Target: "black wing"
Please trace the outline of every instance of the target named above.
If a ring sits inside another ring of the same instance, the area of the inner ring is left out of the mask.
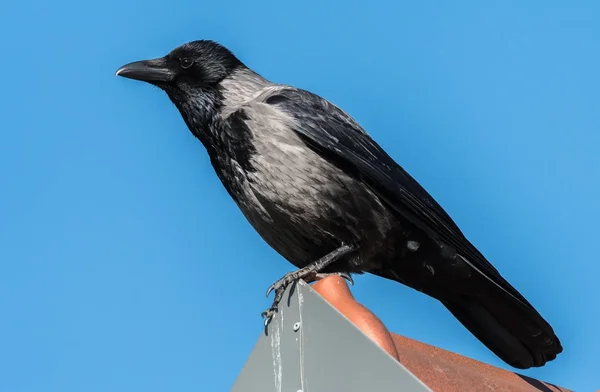
[[[365,132],[350,116],[334,105],[320,97],[309,92],[289,87],[283,87],[263,98],[267,104],[275,105],[294,119],[293,131],[303,138],[306,144],[349,173],[358,178],[394,210],[439,243],[453,247],[461,258],[477,272],[470,277],[470,284],[484,291],[479,295],[463,295],[452,293],[439,298],[452,314],[484,344],[506,362],[512,366],[523,369],[533,366],[541,366],[553,359],[562,351],[562,345],[550,326],[524,297],[502,277],[499,273],[466,238],[442,207]],[[386,271],[373,271],[375,274],[392,279]]]
[[[292,87],[284,87],[263,98],[265,103],[277,106],[295,119],[298,125],[294,130],[308,145],[363,181],[394,210],[409,220],[432,238],[454,248],[471,266],[492,282],[530,308],[534,309],[521,294],[511,286],[472,244],[465,237],[454,221],[423,187],[400,166],[365,132],[359,124],[337,106],[310,92]]]

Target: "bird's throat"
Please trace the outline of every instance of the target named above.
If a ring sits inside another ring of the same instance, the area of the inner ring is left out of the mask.
[[[195,136],[206,146],[213,143],[213,124],[220,119],[219,110],[221,99],[217,91],[198,91],[185,92],[183,97],[181,94],[172,94],[168,92],[169,97],[178,109],[190,132]]]

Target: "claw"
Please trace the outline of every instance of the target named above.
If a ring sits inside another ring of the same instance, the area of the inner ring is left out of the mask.
[[[273,285],[271,285],[266,292],[266,297],[268,298],[271,292],[274,290],[275,286]]]
[[[272,307],[265,311],[261,313],[261,317],[265,318],[264,323],[265,328],[273,318],[277,312],[277,308],[274,306],[272,306]]]
[[[353,286],[354,286],[354,281],[351,275],[352,274],[347,273],[343,273],[343,274],[339,276],[341,276],[345,279]]]

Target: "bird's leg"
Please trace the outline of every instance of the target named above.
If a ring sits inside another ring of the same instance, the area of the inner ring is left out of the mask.
[[[275,289],[275,296],[272,306],[266,311],[261,314],[265,319],[265,325],[271,320],[274,315],[286,289],[289,284],[300,279],[304,279],[310,282],[319,277],[319,275],[323,276],[325,274],[319,274],[320,271],[334,262],[355,249],[352,247],[347,245],[343,245],[325,256],[313,262],[305,267],[286,274],[284,276],[269,287],[266,294],[268,296]],[[338,275],[343,276],[347,273],[339,273]]]

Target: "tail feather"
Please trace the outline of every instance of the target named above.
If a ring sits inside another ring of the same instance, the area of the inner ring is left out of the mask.
[[[476,337],[489,349],[508,364],[516,368],[523,369],[542,366],[547,362],[553,360],[563,350],[560,341],[546,321],[532,308],[528,307],[509,296],[500,294],[491,296],[474,297],[465,295],[441,301],[453,315]]]
[[[399,282],[439,300],[467,329],[489,349],[508,364],[516,368],[523,369],[542,366],[556,358],[563,350],[561,343],[550,325],[515,287],[505,280],[495,268],[467,241],[465,246],[472,258],[467,258],[458,253],[452,253],[447,246],[439,247],[437,242],[433,243],[425,240],[417,252],[406,253],[400,261],[390,261],[382,264],[380,268],[369,270],[373,274]]]
[[[506,363],[516,368],[523,369],[542,366],[556,358],[563,350],[561,343],[550,325],[518,291],[498,274],[493,280],[479,270],[474,268],[467,274],[450,264],[450,268],[443,269],[445,265],[442,261],[436,265],[436,274],[423,273],[418,263],[399,263],[385,269],[373,270],[372,273],[399,282],[438,299],[474,336]]]

